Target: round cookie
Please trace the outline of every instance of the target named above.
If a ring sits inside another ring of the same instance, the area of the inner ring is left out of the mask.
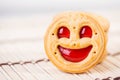
[[[90,13],[80,12],[67,12],[59,14],[55,17],[52,23],[47,30],[45,36],[44,41],[44,45],[46,53],[51,62],[59,68],[60,70],[71,73],[81,73],[86,71],[90,68],[102,61],[106,55],[106,51],[107,35],[106,35],[109,28],[109,24],[108,21],[103,18],[99,16],[94,15]],[[101,22],[104,21],[104,23]]]

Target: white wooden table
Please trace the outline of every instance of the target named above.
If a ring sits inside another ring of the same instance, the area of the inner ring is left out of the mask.
[[[53,15],[55,15],[55,13],[45,14],[40,14],[20,15],[13,15],[9,16],[9,15],[4,16],[0,16],[0,80],[60,80],[64,78],[64,80],[99,80],[110,77],[114,78],[120,76],[120,29],[120,13],[119,11],[115,12],[99,12],[99,11],[95,12],[107,17],[110,21],[111,25],[109,32],[109,39],[107,48],[109,53],[109,54],[104,62],[91,69],[87,72],[82,74],[70,74],[59,71],[56,67],[52,65],[52,64],[48,59],[45,54],[44,50],[43,41],[44,34],[47,27],[52,19]]]

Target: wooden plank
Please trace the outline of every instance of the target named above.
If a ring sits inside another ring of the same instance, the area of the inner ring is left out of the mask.
[[[4,70],[0,67],[0,79],[3,80],[12,80]]]
[[[113,56],[108,56],[107,59],[100,64],[97,65],[89,70],[88,72],[80,74],[70,74],[63,72],[59,70],[50,62],[46,60],[46,61],[43,59],[39,61],[38,60],[36,61],[27,61],[20,63],[22,62],[18,62],[17,64],[10,63],[12,64],[1,65],[0,73],[1,71],[4,76],[5,74],[5,77],[9,80],[15,78],[13,79],[24,80],[43,80],[41,79],[46,80],[50,79],[53,80],[61,80],[61,76],[62,78],[63,76],[64,80],[95,80],[97,78],[102,79],[110,77],[114,78],[119,76],[120,73],[119,60],[117,59]],[[28,63],[25,62],[30,62]],[[119,64],[116,64],[117,63]]]
[[[6,73],[7,73],[12,80],[22,80],[14,71],[9,65],[6,65],[2,66],[2,68],[5,72]]]
[[[30,74],[21,64],[16,64],[18,65],[14,65],[14,66],[18,73],[22,78],[24,80],[37,80],[33,77],[34,76]]]

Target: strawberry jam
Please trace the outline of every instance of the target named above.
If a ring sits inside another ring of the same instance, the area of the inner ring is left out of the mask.
[[[79,62],[85,59],[88,55],[92,48],[92,45],[89,46],[85,48],[79,49],[71,49],[60,46],[58,46],[59,51],[63,57],[65,59],[72,62]],[[92,36],[92,31],[90,27],[88,26],[83,26],[80,31],[79,36],[80,34],[80,38],[82,38],[86,37],[91,38]],[[69,38],[70,36],[70,32],[68,28],[63,26],[58,29],[58,33],[57,34],[58,38]]]
[[[81,30],[80,31],[79,36],[80,34],[80,38],[88,37],[91,38],[92,36],[92,31],[90,27],[88,26],[83,26]]]
[[[58,38],[69,38],[70,36],[70,32],[68,28],[63,26],[59,28],[58,31],[57,36],[58,34]]]
[[[79,49],[71,49],[65,48],[61,46],[58,46],[58,48],[61,54],[64,58],[65,59],[72,62],[79,62],[85,59],[88,55],[92,48],[92,45],[89,46],[85,48]]]

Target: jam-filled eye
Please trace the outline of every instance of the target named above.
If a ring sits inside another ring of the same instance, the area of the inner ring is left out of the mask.
[[[83,26],[81,30],[80,31],[79,36],[80,34],[80,38],[87,37],[91,38],[92,36],[92,31],[90,27],[88,26]]]
[[[69,38],[70,36],[70,32],[68,28],[64,26],[63,26],[59,28],[57,34],[58,38],[64,38],[62,37],[66,38]]]

